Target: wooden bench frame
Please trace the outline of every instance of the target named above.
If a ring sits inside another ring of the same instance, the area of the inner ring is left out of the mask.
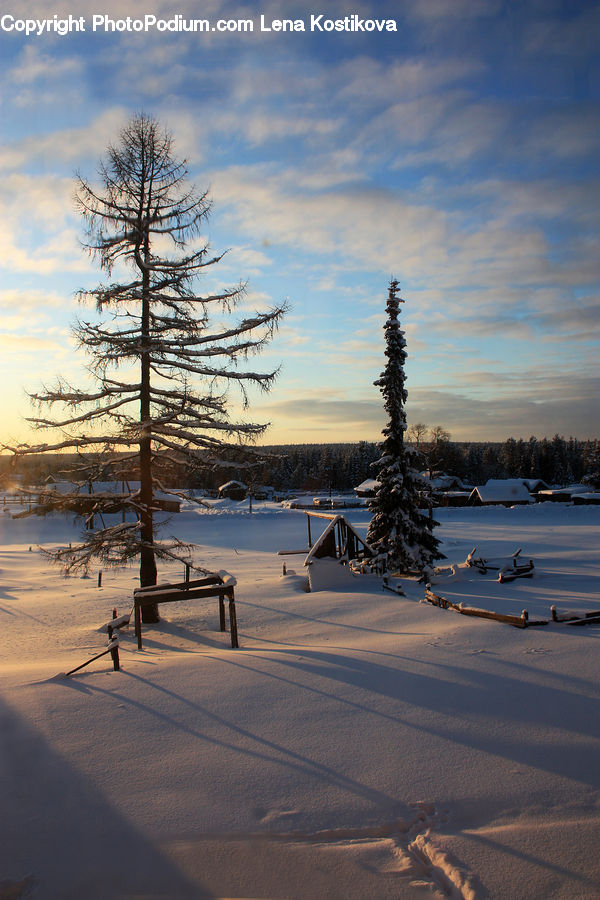
[[[133,591],[135,614],[135,632],[138,643],[138,650],[142,648],[141,607],[149,605],[172,602],[177,602],[195,598],[218,597],[219,611],[220,631],[226,631],[224,598],[228,597],[229,620],[231,639],[231,645],[234,649],[239,647],[238,638],[234,588],[236,581],[233,576],[223,573],[208,576],[204,578],[176,583],[165,583],[138,588]]]

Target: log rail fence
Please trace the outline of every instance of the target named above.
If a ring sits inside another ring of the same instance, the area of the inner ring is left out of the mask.
[[[442,596],[435,594],[427,584],[426,589],[425,600],[430,603],[443,609],[451,609],[464,615],[484,618],[494,620],[520,628],[546,625],[550,622],[576,626],[600,624],[600,610],[579,614],[570,614],[558,615],[555,605],[551,607],[551,620],[531,620],[526,609],[522,611],[521,616],[503,614],[467,606],[463,603],[455,603]]]
[[[199,579],[189,580],[189,570],[186,568],[186,580],[178,583],[167,583],[138,588],[133,591],[134,601],[135,631],[138,643],[138,649],[142,649],[142,630],[141,611],[144,606],[180,601],[197,598],[218,597],[220,631],[226,632],[225,597],[228,601],[229,622],[232,648],[239,648],[234,588],[237,580],[227,572],[218,573]]]
[[[443,597],[432,592],[427,585],[425,596],[426,601],[443,609],[451,609],[463,615],[490,619],[516,627],[521,628],[544,625],[548,624],[547,620],[530,620],[528,612],[525,608],[520,616],[498,613],[473,607],[469,607],[462,603],[455,603]]]
[[[91,663],[109,654],[111,655],[114,671],[120,671],[119,644],[119,629],[125,625],[129,624],[130,618],[129,614],[118,617],[116,609],[113,609],[113,614],[112,621],[107,623],[106,627],[108,635],[108,644],[106,649],[78,666],[65,673],[66,676],[70,676],[86,667]]]

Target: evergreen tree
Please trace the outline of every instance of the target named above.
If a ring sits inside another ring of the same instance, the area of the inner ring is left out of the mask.
[[[434,537],[432,528],[435,523],[421,511],[422,500],[419,492],[425,488],[425,482],[414,466],[415,450],[406,444],[404,438],[407,427],[404,407],[407,397],[404,368],[406,357],[406,342],[399,321],[399,304],[404,301],[398,297],[399,286],[397,280],[391,279],[387,301],[387,320],[384,326],[387,362],[378,380],[373,383],[379,388],[384,399],[384,407],[388,416],[388,423],[383,430],[384,440],[380,445],[381,456],[374,466],[379,487],[369,507],[373,514],[367,533],[367,541],[386,561],[388,570],[403,572],[422,572],[430,568],[434,560],[443,557],[438,548],[440,542]]]
[[[100,188],[78,177],[77,203],[87,225],[87,248],[110,278],[115,269],[120,279],[81,293],[80,299],[94,302],[97,320],[77,321],[73,330],[77,341],[90,357],[91,387],[76,388],[59,379],[57,385],[32,397],[39,405],[62,406],[64,415],[32,419],[37,428],[61,428],[63,439],[54,444],[19,448],[20,454],[71,449],[79,451],[103,449],[102,467],[134,463],[142,487],[124,501],[135,520],[87,534],[81,544],[58,551],[57,557],[67,570],[85,569],[94,556],[109,564],[139,556],[141,585],[156,584],[156,558],[180,558],[185,548],[155,540],[156,490],[163,487],[162,476],[165,465],[197,465],[200,457],[207,466],[227,464],[239,457],[238,443],[257,438],[267,426],[230,421],[226,392],[231,384],[239,384],[246,401],[244,385],[253,384],[268,390],[276,373],[247,372],[236,367],[238,360],[259,351],[270,338],[285,308],[277,307],[233,322],[228,316],[244,293],[243,285],[208,294],[198,294],[196,280],[223,257],[211,253],[201,236],[211,205],[207,195],[188,183],[186,165],[174,156],[171,136],[151,117],[136,114],[129,122],[99,168]],[[77,499],[66,496],[61,499],[65,509]],[[103,499],[98,495],[95,511],[103,513]]]

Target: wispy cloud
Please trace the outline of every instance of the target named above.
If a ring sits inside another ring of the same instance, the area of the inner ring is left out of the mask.
[[[372,383],[382,367],[382,325],[387,278],[399,276],[407,301],[402,313],[409,343],[409,412],[418,419],[447,424],[456,435],[511,432],[519,422],[537,432],[586,430],[594,420],[589,372],[597,355],[599,260],[598,107],[593,87],[599,74],[594,45],[599,12],[592,4],[506,4],[496,0],[418,0],[400,3],[360,1],[353,9],[361,16],[394,16],[400,29],[392,38],[355,35],[265,35],[119,34],[12,41],[2,65],[3,143],[0,147],[0,257],[5,293],[0,295],[0,315],[16,361],[19,348],[48,340],[48,353],[38,344],[40,367],[54,361],[48,317],[67,315],[58,302],[82,282],[93,285],[103,276],[78,247],[81,224],[72,211],[73,168],[94,179],[97,159],[133,110],[145,109],[166,121],[199,186],[210,188],[216,204],[207,231],[216,249],[231,247],[222,264],[202,282],[204,290],[250,278],[250,289],[237,314],[290,297],[294,308],[264,362],[285,364],[270,403],[258,401],[279,429],[290,428],[299,440],[304,434],[376,437],[381,421],[380,399]],[[145,10],[161,16],[258,17],[252,4],[207,0],[200,13],[191,1],[152,0]],[[309,3],[266,1],[265,16],[311,16]],[[69,14],[67,0],[35,0],[35,15]],[[120,0],[108,0],[102,10],[116,18],[125,16]],[[326,15],[347,15],[343,2],[334,0]],[[84,0],[77,13],[89,16],[98,9]],[[32,323],[39,302],[38,330]]]

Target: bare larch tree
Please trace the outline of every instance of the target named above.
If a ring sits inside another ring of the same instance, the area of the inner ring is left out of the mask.
[[[81,544],[57,551],[56,557],[68,571],[87,568],[93,556],[109,564],[140,556],[140,585],[156,584],[156,558],[183,558],[179,541],[159,543],[155,537],[156,491],[162,488],[161,471],[171,463],[218,464],[238,446],[252,443],[268,426],[229,420],[227,390],[235,381],[241,388],[245,408],[248,404],[246,388],[250,383],[268,391],[277,372],[260,373],[237,368],[238,360],[260,351],[270,339],[285,310],[285,304],[233,320],[230,315],[245,292],[245,285],[202,295],[197,293],[198,277],[210,270],[224,255],[213,255],[202,234],[211,206],[209,197],[189,183],[186,164],[175,157],[171,135],[153,118],[143,114],[132,117],[99,166],[99,188],[78,175],[75,201],[87,225],[86,248],[99,262],[110,282],[79,294],[80,301],[94,303],[97,316],[75,322],[73,332],[78,345],[90,356],[91,388],[78,389],[60,378],[55,385],[31,396],[40,409],[60,403],[63,414],[50,418],[38,416],[29,420],[38,428],[61,429],[64,437],[54,443],[18,448],[21,453],[101,450],[103,466],[109,459],[120,466],[135,464],[141,487],[126,498],[125,504],[136,513],[136,520],[86,533]],[[94,512],[103,512],[103,495],[94,495]],[[66,509],[75,498],[66,494],[62,501]],[[115,498],[105,497],[107,510]]]

